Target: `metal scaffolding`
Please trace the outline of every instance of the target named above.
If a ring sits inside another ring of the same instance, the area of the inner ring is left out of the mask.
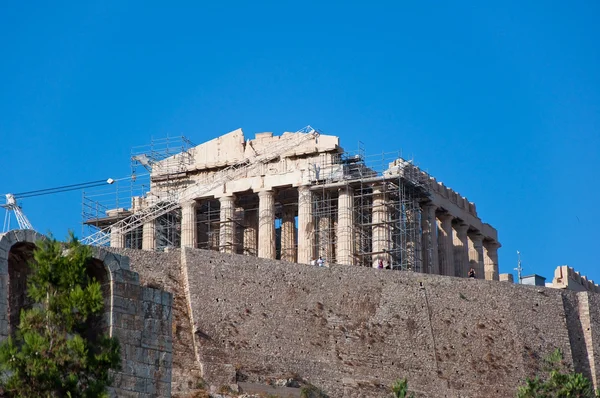
[[[311,167],[312,199],[314,235],[312,240],[314,244],[313,253],[331,265],[340,261],[336,256],[339,235],[354,236],[351,246],[353,265],[368,266],[379,266],[422,272],[421,211],[420,203],[429,199],[429,176],[413,165],[413,161],[404,160],[399,153],[384,153],[378,156],[366,157],[361,145],[356,153],[322,154]],[[340,188],[349,189],[353,196],[353,217],[351,226],[338,226],[338,193]],[[349,231],[341,231],[340,228],[349,228]]]
[[[97,234],[111,225],[128,217],[135,217],[136,212],[150,205],[154,199],[150,190],[159,190],[167,196],[175,195],[188,182],[180,176],[193,161],[191,150],[195,145],[185,136],[168,136],[164,138],[152,138],[149,144],[132,148],[130,154],[130,176],[116,180],[112,185],[94,189],[82,191],[82,237]],[[168,247],[177,247],[180,241],[181,221],[181,209],[175,209],[156,218],[156,250],[163,250]],[[131,248],[142,249],[143,227],[140,225],[124,234],[125,247]]]

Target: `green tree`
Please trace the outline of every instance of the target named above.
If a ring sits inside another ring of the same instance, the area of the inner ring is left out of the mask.
[[[594,391],[592,383],[580,373],[572,372],[568,366],[564,363],[562,352],[557,348],[552,354],[545,358],[543,367],[544,373],[543,377],[537,376],[533,379],[527,378],[525,385],[518,387],[517,398],[594,398],[600,396]]]
[[[30,263],[31,273],[28,277],[27,293],[33,302],[32,308],[21,310],[19,324],[14,335],[0,345],[0,383],[4,396],[17,397],[107,397],[106,388],[111,381],[110,371],[120,368],[120,348],[117,340],[101,334],[98,328],[98,321],[102,315],[103,299],[100,283],[88,275],[88,268],[91,258],[91,248],[81,245],[71,233],[66,246],[51,237],[38,243],[34,253],[34,260]]]

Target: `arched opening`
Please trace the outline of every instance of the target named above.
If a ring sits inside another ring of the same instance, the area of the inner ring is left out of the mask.
[[[11,335],[15,332],[20,320],[20,313],[21,309],[29,309],[33,305],[32,301],[27,294],[27,278],[31,271],[29,264],[33,259],[33,252],[36,247],[34,243],[28,242],[21,242],[12,246],[9,252],[8,261],[8,310],[9,332]]]
[[[110,304],[111,291],[110,274],[103,262],[97,259],[90,259],[87,268],[88,277],[97,281],[100,283],[102,293],[104,301],[104,306],[103,311],[95,316],[89,317],[86,323],[87,333],[86,337],[92,339],[102,334],[109,333],[111,309]]]

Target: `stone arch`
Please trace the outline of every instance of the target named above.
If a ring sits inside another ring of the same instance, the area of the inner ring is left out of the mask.
[[[35,242],[44,238],[44,236],[32,230],[14,230],[0,235],[0,338],[8,337],[15,329],[19,321],[20,309],[29,305],[28,299],[26,293],[26,281],[29,270],[28,262],[33,258],[33,251],[35,248]]]
[[[32,230],[14,230],[0,235],[0,340],[9,336],[18,325],[20,309],[27,306],[26,285],[26,278],[29,272],[28,261],[32,259],[36,242],[45,238],[45,236]],[[94,277],[101,283],[105,304],[104,315],[97,321],[102,331],[109,332],[112,325],[112,284],[114,273],[123,270],[129,270],[129,259],[99,248],[93,248],[87,275]]]
[[[109,334],[111,325],[112,315],[111,301],[112,291],[112,281],[110,268],[100,259],[92,257],[87,264],[87,275],[100,283],[101,288],[104,300],[104,307],[102,313],[96,316],[90,317],[86,323],[88,332],[87,338],[92,339],[104,334]]]
[[[19,242],[10,247],[8,258],[8,291],[7,295],[8,305],[7,309],[9,325],[9,333],[13,335],[20,321],[20,313],[21,309],[29,309],[33,305],[32,301],[27,294],[27,279],[31,271],[29,265],[33,259],[33,252],[35,248],[35,243],[27,242]]]

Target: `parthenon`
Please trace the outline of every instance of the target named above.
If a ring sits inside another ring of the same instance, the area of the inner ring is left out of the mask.
[[[388,161],[379,169],[369,164],[361,153],[348,153],[341,148],[339,137],[321,134],[306,138],[307,132],[286,133],[277,136],[269,132],[257,133],[254,139],[246,139],[241,128],[156,162],[140,157],[150,171],[150,190],[131,199],[131,207],[111,209],[103,216],[86,222],[99,228],[112,228],[110,246],[162,251],[169,247],[189,247],[308,264],[321,257],[326,265],[377,266],[465,278],[470,268],[475,270],[477,278],[498,280],[497,231],[478,217],[475,204],[430,176],[412,163],[398,156]],[[147,220],[132,230],[120,229],[118,221],[134,218],[166,200],[177,200],[177,209]],[[256,164],[256,158],[277,148],[287,148],[284,152]],[[222,181],[223,171],[230,173]]]

